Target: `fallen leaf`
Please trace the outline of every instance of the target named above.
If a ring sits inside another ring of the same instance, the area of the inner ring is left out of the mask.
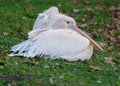
[[[120,56],[120,53],[117,54]]]
[[[114,37],[110,36],[108,38],[110,42],[109,41],[109,45],[113,46],[116,41],[116,39]]]
[[[120,36],[118,36],[116,41],[119,43],[120,43]]]
[[[118,9],[114,6],[110,6],[108,10],[110,11],[114,11]]]
[[[107,48],[107,50],[110,54],[113,50],[113,47],[115,46],[111,46]]]
[[[14,81],[12,81],[11,84],[11,86],[17,86],[17,83]]]
[[[118,70],[115,66],[115,62],[114,64],[115,59],[111,57],[106,57],[105,59],[105,63],[110,63],[112,67],[113,67],[115,71],[119,71]]]
[[[103,29],[98,29],[97,31],[101,33],[104,33],[106,31]]]
[[[96,66],[90,66],[90,68],[96,70],[96,71],[100,71],[104,69],[101,68]]]
[[[86,4],[90,4],[90,1],[88,0],[83,0],[83,3]]]
[[[87,28],[89,26],[86,24],[87,23],[81,25],[82,28]]]
[[[111,57],[105,57],[105,63],[109,63],[114,64],[115,59]]]
[[[63,6],[59,3],[58,6],[59,7]]]
[[[98,42],[98,44],[102,47],[107,46],[107,43],[103,41],[104,42]]]
[[[113,48],[114,44],[114,43],[110,41],[109,46]]]
[[[97,10],[102,10],[106,9],[106,6],[103,4],[99,4],[94,8]]]
[[[29,65],[35,65],[35,63],[34,62],[26,61],[25,63]]]
[[[97,38],[99,36],[97,32],[95,31],[91,33],[94,38]]]
[[[106,28],[109,28],[107,29],[111,30],[117,29],[117,23],[113,22],[109,23],[106,23],[104,24]]]
[[[85,18],[81,18],[81,19],[84,23],[86,20]]]
[[[58,77],[61,79],[63,79],[64,78],[64,74],[62,77],[62,75]]]
[[[79,11],[79,9],[73,9],[73,11],[74,13],[78,13]]]
[[[93,12],[95,10],[91,8],[87,8],[88,13],[89,12]]]
[[[27,20],[27,17],[24,16],[22,19],[25,20]]]
[[[119,10],[115,11],[115,12],[113,17],[116,18],[120,19],[120,10]]]
[[[47,69],[51,67],[49,65],[45,65],[45,66],[43,67]]]
[[[6,36],[9,34],[7,32],[3,32],[3,35]]]

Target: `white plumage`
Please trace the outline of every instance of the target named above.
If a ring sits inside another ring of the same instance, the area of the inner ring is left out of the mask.
[[[65,15],[61,14],[53,14],[49,16],[49,21],[48,21],[46,26],[44,26],[40,21],[40,24],[42,24],[44,28],[40,27],[40,29],[36,28],[32,28],[35,29],[28,33],[29,39],[17,45],[12,47],[11,51],[14,51],[8,56],[19,56],[28,57],[32,58],[38,56],[36,57],[41,57],[53,59],[61,59],[59,58],[65,59],[71,61],[75,61],[81,59],[81,60],[90,59],[93,53],[93,46],[95,46],[102,50],[102,48],[94,41],[87,35],[82,31],[80,30],[76,27],[76,23],[74,19]]]
[[[22,43],[17,45],[12,48],[12,51],[17,52],[19,53],[13,55],[14,57],[14,55],[18,56],[31,57],[39,56],[42,57],[44,55],[50,56],[51,59],[55,59],[62,58],[69,60],[74,60],[74,56],[76,59],[76,60],[80,59],[84,60],[85,57],[82,55],[87,55],[86,58],[90,58],[92,54],[92,46],[88,45],[90,44],[90,41],[86,38],[80,35],[76,32],[72,30],[64,29],[66,30],[62,29],[57,29],[59,30],[52,30],[46,31],[42,33],[38,36],[30,40],[30,39]],[[91,54],[87,54],[85,53],[81,55],[81,57],[79,56],[80,52],[85,52],[85,51],[88,47],[89,49],[90,46],[90,51]]]
[[[38,14],[38,17],[37,17],[33,27],[33,30],[40,29],[42,29],[48,26],[49,22],[48,24],[49,20],[49,19],[51,15],[55,15],[59,14],[59,11],[57,7],[52,7],[42,13]]]

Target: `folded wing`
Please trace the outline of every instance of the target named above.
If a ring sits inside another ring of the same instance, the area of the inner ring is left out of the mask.
[[[89,40],[84,37],[80,35],[76,32],[71,30],[63,29],[59,29],[57,30],[49,30],[41,33],[39,36],[35,37],[36,40],[34,44],[32,45],[27,53],[27,56],[25,57],[30,57],[41,56],[45,55],[50,56],[51,59],[54,59],[59,58],[63,56],[70,56],[78,54],[86,49],[88,48],[86,47],[88,47],[90,43],[89,44]]]
[[[54,14],[55,15],[59,14],[59,11],[57,7],[52,7],[42,13],[40,13],[36,19],[35,24],[34,22],[33,30],[40,29],[42,29],[48,26],[49,17]]]

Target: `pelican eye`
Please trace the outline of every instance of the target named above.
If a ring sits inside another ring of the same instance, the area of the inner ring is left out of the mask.
[[[67,25],[68,24],[71,22],[67,21]]]

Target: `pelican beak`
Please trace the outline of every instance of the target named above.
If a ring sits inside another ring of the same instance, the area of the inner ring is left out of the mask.
[[[90,44],[99,49],[102,51],[103,51],[103,50],[98,43],[93,40],[93,39],[80,29],[75,25],[71,25],[71,27],[70,25],[71,29],[75,31],[85,37],[90,40]]]

